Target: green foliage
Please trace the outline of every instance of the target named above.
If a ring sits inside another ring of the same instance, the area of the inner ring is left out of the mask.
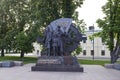
[[[101,36],[103,40],[106,44],[106,46],[107,44],[110,51],[111,59],[112,62],[113,53],[114,55],[113,50],[118,47],[119,44],[120,46],[120,0],[108,0],[108,1],[105,6],[102,7],[103,11],[104,12],[106,16],[105,15],[104,19],[98,19],[97,22],[100,28],[102,28],[102,32],[99,34],[100,38]]]
[[[78,55],[82,52],[82,49],[80,45],[76,48],[78,49],[74,49],[76,50],[72,52],[72,55],[75,55],[73,56]]]
[[[16,37],[16,46],[17,50],[20,50],[27,53],[30,52],[32,52],[33,48],[33,46],[30,42],[28,36],[23,32],[19,33]]]
[[[17,49],[22,50],[26,52],[28,52],[32,50],[32,42],[34,42],[36,41],[36,37],[39,35],[44,36],[42,35],[46,26],[52,21],[59,18],[66,17],[73,18],[79,27],[79,28],[85,26],[85,25],[82,19],[80,22],[78,19],[78,12],[74,11],[77,10],[75,9],[82,6],[84,0],[48,0],[0,0],[0,36],[0,49],[6,49],[13,50]],[[82,30],[81,28],[80,30]],[[27,45],[28,47],[26,47]],[[28,45],[29,43],[29,46]]]
[[[0,61],[9,61],[7,60],[16,61],[21,61],[21,58],[17,56],[6,56],[4,57],[0,57]],[[31,63],[36,63],[37,59],[38,58],[32,57],[24,57],[24,59],[22,60],[24,64]]]
[[[30,33],[36,33],[42,36],[42,35],[44,31],[45,27],[47,27],[48,24],[54,20],[60,18],[73,18],[75,22],[79,29],[79,31],[84,32],[86,24],[85,24],[83,20],[78,20],[78,12],[75,10],[79,7],[81,7],[81,4],[82,6],[84,0],[53,0],[55,1],[51,0],[31,0],[30,2],[31,8],[31,12],[30,17],[32,22],[31,26],[33,26],[30,31],[32,32]],[[80,53],[80,47],[76,50],[78,52],[75,54]],[[36,31],[33,30],[36,29]]]
[[[78,29],[81,33],[85,33],[85,32],[86,26],[85,28],[86,25],[84,21],[85,20],[78,20],[77,18],[76,23]]]
[[[28,19],[29,21],[28,16],[28,8],[29,10],[27,2],[28,4],[28,1],[26,0],[0,0],[0,18],[1,16],[0,23],[0,45],[1,45],[0,49],[15,49],[15,37],[19,32],[23,31],[26,26],[27,23],[28,25]]]
[[[103,41],[106,42],[106,43],[111,51],[112,51],[114,47],[114,42],[115,44],[114,39],[118,40],[117,39],[118,37],[120,32],[120,28],[119,23],[120,25],[119,21],[120,23],[120,14],[119,16],[120,10],[120,1],[118,0],[108,0],[108,1],[105,6],[102,7],[103,11],[106,15],[107,16],[103,18],[105,19],[98,19],[97,22],[99,26],[99,27],[103,29],[101,33],[100,32],[99,36],[102,37]]]
[[[10,49],[14,50],[15,49],[19,49],[20,47],[19,45],[19,48],[17,43],[17,47],[15,42],[18,41],[19,42],[17,37],[17,41],[16,39],[17,34],[19,36],[21,35],[18,33],[21,33],[25,31],[29,28],[30,24],[29,15],[30,11],[29,4],[28,0],[1,0],[0,7],[1,5],[0,9],[1,13],[0,12],[1,16],[3,16],[3,19],[1,19],[1,25],[0,30],[1,34],[0,35],[2,39],[1,41],[0,39],[0,43],[2,43],[2,47],[4,42],[4,47],[1,48],[6,49]],[[31,46],[32,44],[32,40],[31,42],[32,37],[31,40],[30,37],[32,36],[29,36],[29,38],[30,40],[27,40],[28,41],[30,46],[27,47],[29,48],[25,49],[27,48],[23,48],[27,51],[25,52],[29,51],[27,50],[28,49],[32,50],[30,49],[34,47]],[[4,25],[3,24],[2,26],[3,22],[7,22]],[[3,12],[4,13],[4,17],[3,14]],[[21,42],[20,42],[21,44],[23,43]],[[22,35],[21,37],[23,37]],[[22,47],[21,48],[22,50]]]
[[[74,20],[77,19],[78,21],[78,16],[77,16],[78,14],[75,10],[83,4],[83,0],[53,0],[55,1],[51,0],[35,0],[37,1],[31,0],[30,4],[31,6],[32,13],[31,14],[31,20],[33,20],[34,24],[35,25],[39,27],[41,31],[41,28],[45,27],[51,22],[56,19],[64,17],[70,18],[74,18]]]
[[[9,27],[8,23],[10,19],[9,18],[9,14],[8,16],[9,12],[8,14],[9,7],[7,6],[5,6],[5,5],[7,1],[6,0],[4,1],[5,0],[0,0],[0,50],[2,50],[1,55],[2,56],[4,56],[4,49],[5,49],[7,45],[5,37],[9,29]]]

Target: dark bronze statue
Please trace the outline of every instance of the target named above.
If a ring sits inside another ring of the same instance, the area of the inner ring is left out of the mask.
[[[58,19],[50,23],[46,28],[44,33],[44,37],[43,38],[39,37],[37,39],[38,42],[42,44],[43,44],[43,49],[41,53],[41,55],[42,56],[38,57],[38,61],[37,61],[36,65],[31,68],[32,71],[70,71],[79,72],[83,72],[83,67],[80,66],[78,60],[77,62],[77,57],[71,55],[71,52],[75,50],[78,46],[81,40],[83,39],[82,35],[78,30],[76,26],[72,23],[72,19],[68,18],[62,18]]]
[[[75,50],[78,47],[79,43],[82,39],[82,34],[80,33],[75,25],[75,24],[72,23],[72,19],[68,18],[63,18],[56,20],[50,23],[47,27],[44,33],[44,37],[42,40],[39,36],[37,40],[38,42],[43,44],[44,48],[41,53],[43,54],[41,55],[52,56],[62,56],[71,55],[71,52]]]

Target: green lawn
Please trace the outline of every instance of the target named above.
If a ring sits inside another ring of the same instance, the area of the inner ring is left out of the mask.
[[[22,61],[22,59],[25,64],[30,63],[36,63],[37,59],[38,58],[32,57],[24,57],[24,59],[19,58],[21,57],[13,56],[6,56],[4,57],[0,57],[0,61],[5,61],[9,60],[18,61]],[[85,60],[79,59],[78,62],[79,60],[80,64],[84,64],[93,65],[104,65],[106,63],[110,63],[110,61],[100,60]]]
[[[79,63],[82,64],[95,65],[102,65],[102,66],[106,63],[110,63],[110,61],[106,60],[87,60],[79,59]]]
[[[25,64],[30,63],[36,63],[37,59],[38,58],[32,57],[24,57],[24,59],[19,58],[21,57],[13,56],[7,56],[3,57],[0,57],[0,61],[5,61],[9,60],[18,61],[22,61],[22,59]],[[110,63],[110,61],[106,60],[86,60],[80,59],[78,60],[80,64],[84,64],[93,65],[102,65],[102,66],[106,63]],[[120,63],[120,61],[116,62],[119,63]]]
[[[10,60],[15,61],[23,61],[25,64],[30,63],[36,63],[37,59],[38,58],[32,57],[24,57],[22,60],[20,57],[14,56],[6,56],[4,57],[0,57],[0,61],[6,61]]]

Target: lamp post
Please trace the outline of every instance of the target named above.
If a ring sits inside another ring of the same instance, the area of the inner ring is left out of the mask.
[[[92,57],[93,55],[92,59],[94,60],[94,39],[93,37],[93,41],[92,48],[93,46]],[[89,30],[92,31],[93,35],[94,33],[94,24],[93,26],[89,26]]]
[[[94,37],[93,39],[93,61],[94,59]],[[93,30],[93,35],[94,33],[94,28]],[[93,27],[94,27],[94,26],[93,25]]]

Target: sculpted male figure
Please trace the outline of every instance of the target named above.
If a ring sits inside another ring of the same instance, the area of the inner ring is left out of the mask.
[[[60,29],[60,26],[57,26],[57,30],[53,32],[52,43],[53,51],[53,55],[56,56],[63,56],[63,40],[62,39],[63,33]]]

